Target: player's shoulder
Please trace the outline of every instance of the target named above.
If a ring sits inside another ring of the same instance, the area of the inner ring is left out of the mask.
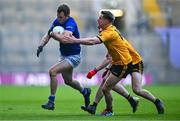
[[[53,22],[54,23],[59,23],[58,19],[56,17]]]
[[[55,26],[61,26],[61,25],[58,20],[59,19],[55,18],[52,24],[53,28]]]
[[[103,33],[104,34],[108,34],[108,35],[113,37],[116,36],[117,36],[117,32],[115,32],[113,28],[110,27],[110,28],[104,30]]]
[[[112,34],[116,33],[116,30],[113,25],[110,25],[110,26],[106,28],[104,32],[107,32]]]
[[[75,21],[72,17],[69,17],[65,24],[65,26],[69,26],[73,27],[77,26],[76,22]]]
[[[72,23],[76,23],[74,18],[70,16],[69,17],[67,21],[67,22]]]
[[[104,38],[105,39],[110,40],[114,39],[115,36],[113,31],[107,29],[103,30],[103,31],[99,33],[99,36]]]

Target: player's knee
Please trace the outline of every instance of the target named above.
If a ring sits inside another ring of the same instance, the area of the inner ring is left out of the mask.
[[[133,88],[133,92],[138,95],[140,95],[141,89],[137,88]]]
[[[49,70],[49,75],[52,77],[56,76],[57,73],[55,73],[57,72],[52,69]]]

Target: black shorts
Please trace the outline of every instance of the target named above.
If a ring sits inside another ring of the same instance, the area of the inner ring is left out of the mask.
[[[143,62],[142,61],[134,65],[132,63],[131,68],[131,73],[136,72],[138,72],[142,74],[143,72]]]
[[[127,75],[131,73],[131,69],[132,63],[127,64],[129,65],[112,65],[110,69],[110,72],[117,77],[122,78],[126,78]]]

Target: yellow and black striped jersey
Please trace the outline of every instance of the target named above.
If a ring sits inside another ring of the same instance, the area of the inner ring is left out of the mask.
[[[140,55],[139,54],[135,49],[130,43],[131,42],[127,41],[124,37],[124,40],[126,40],[126,44],[128,48],[130,54],[132,58],[132,64],[134,65],[140,62],[141,60],[142,62],[142,59]]]
[[[125,41],[124,39],[120,34],[118,30],[117,30],[115,26],[111,25],[109,26],[105,29],[106,30],[101,31],[97,37],[103,42],[112,58],[112,64],[117,65],[126,65],[131,62],[132,62],[132,58],[127,47],[126,39]]]

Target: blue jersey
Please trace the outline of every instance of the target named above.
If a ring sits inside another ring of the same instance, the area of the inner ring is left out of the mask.
[[[51,28],[49,29],[51,30],[54,28],[52,27],[58,26],[62,26],[64,29],[72,32],[74,37],[78,38],[80,37],[79,32],[77,25],[75,21],[72,17],[69,17],[65,23],[64,24],[60,24],[57,18],[56,18],[52,24]],[[60,48],[59,48],[61,55],[66,56],[80,54],[81,49],[80,44],[64,44],[60,42]]]

